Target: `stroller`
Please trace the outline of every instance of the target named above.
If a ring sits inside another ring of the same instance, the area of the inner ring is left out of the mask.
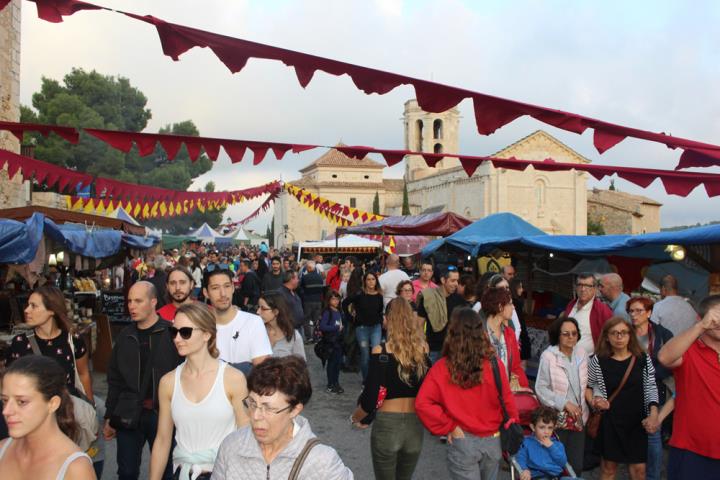
[[[530,428],[532,413],[540,404],[536,396],[532,392],[518,391],[513,394],[515,402],[519,412],[519,423],[522,427],[526,435],[531,435],[532,431]],[[518,479],[523,470],[514,455],[510,455],[509,452],[503,451],[503,459],[509,464],[511,477],[512,480]],[[573,478],[578,478],[571,465],[566,463],[564,470],[557,478],[562,478],[566,477]],[[555,436],[554,441],[559,441]]]

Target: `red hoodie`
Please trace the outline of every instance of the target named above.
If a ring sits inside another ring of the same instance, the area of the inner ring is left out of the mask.
[[[602,328],[607,321],[613,316],[613,312],[606,304],[599,300],[596,295],[593,299],[593,305],[590,314],[590,326],[593,340],[593,344],[597,345],[597,341],[600,336]],[[565,310],[565,315],[570,317],[570,313],[577,302],[577,299],[573,299],[567,306]]]
[[[416,413],[423,424],[433,435],[448,435],[457,425],[465,432],[482,437],[487,437],[498,433],[503,417],[490,361],[484,359],[482,367],[482,382],[474,387],[464,389],[451,382],[445,356],[443,357],[429,371],[423,382],[415,402]],[[519,415],[508,381],[505,366],[498,360],[506,409],[511,418],[518,419]]]

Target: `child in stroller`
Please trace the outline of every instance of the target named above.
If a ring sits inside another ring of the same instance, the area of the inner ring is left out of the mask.
[[[540,406],[533,411],[530,427],[533,434],[525,437],[522,446],[512,461],[513,465],[520,473],[520,480],[543,479],[558,479],[575,478],[575,474],[567,462],[567,458],[563,444],[555,438],[553,440],[553,432],[558,419],[558,414],[555,409],[547,406]]]

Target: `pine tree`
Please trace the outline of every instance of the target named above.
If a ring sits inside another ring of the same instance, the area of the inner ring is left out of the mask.
[[[402,211],[402,215],[409,215],[411,214],[409,204],[409,198],[407,186],[407,182],[404,183],[403,196]]]
[[[373,214],[378,215],[380,214],[380,203],[379,194],[376,190],[376,193],[373,201],[372,212]]]

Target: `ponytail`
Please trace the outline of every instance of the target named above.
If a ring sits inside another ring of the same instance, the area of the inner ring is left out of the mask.
[[[64,388],[60,395],[61,403],[55,414],[59,428],[64,434],[77,443],[77,435],[79,431],[78,425],[75,419],[73,402],[67,388]]]

